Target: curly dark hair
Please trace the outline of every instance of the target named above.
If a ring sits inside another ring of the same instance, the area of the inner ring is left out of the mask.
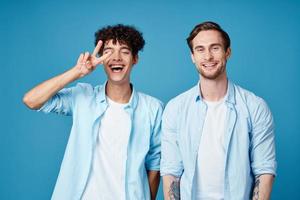
[[[113,40],[113,44],[116,44],[117,40],[120,44],[125,44],[130,48],[133,55],[134,56],[136,56],[140,50],[142,50],[145,44],[145,42],[143,38],[142,33],[137,30],[134,26],[130,26],[121,24],[116,24],[118,25],[111,26],[107,26],[100,29],[95,33],[95,47],[100,39],[104,43],[110,40]],[[104,46],[104,44],[100,49],[99,54],[102,55]]]

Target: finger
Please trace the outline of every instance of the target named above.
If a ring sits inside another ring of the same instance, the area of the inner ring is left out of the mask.
[[[102,55],[101,57],[97,58],[97,64],[103,64],[103,62],[109,58],[112,54],[112,52],[108,52],[108,53]]]
[[[91,61],[91,57],[90,55],[85,63],[85,65],[89,70],[92,69],[93,71],[93,66]]]
[[[101,40],[99,40],[92,54],[92,56],[93,56],[97,57],[97,53],[98,54],[103,43]]]
[[[82,62],[85,63],[86,63],[86,62],[90,55],[89,56],[89,52],[85,52],[84,55]]]
[[[85,55],[81,53],[79,57],[78,58],[77,63],[81,63],[84,56]]]

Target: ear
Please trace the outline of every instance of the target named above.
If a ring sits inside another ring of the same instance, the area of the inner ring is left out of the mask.
[[[231,55],[231,49],[232,48],[228,47],[226,53],[226,59],[230,59],[229,58]]]
[[[133,63],[134,65],[138,63],[139,55],[138,57],[138,53],[137,55],[133,57]]]
[[[191,51],[190,57],[191,56],[192,61],[195,65],[195,60],[194,55]]]

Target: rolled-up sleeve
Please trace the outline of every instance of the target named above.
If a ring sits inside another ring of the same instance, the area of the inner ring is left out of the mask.
[[[150,141],[150,148],[148,153],[146,157],[145,165],[147,170],[159,171],[160,169],[161,149],[161,122],[163,110],[163,105],[161,102],[158,107],[158,108],[154,109],[156,110],[156,113],[153,128]]]
[[[276,165],[277,167],[275,152],[275,144],[274,127],[274,123],[272,114],[266,103],[262,99],[260,104],[254,111],[252,125],[250,153],[251,155],[251,165],[253,173],[255,176],[263,174],[271,174],[276,175]]]
[[[177,111],[176,106],[172,103],[174,102],[170,102],[166,107],[162,118],[162,130],[161,149],[162,153],[161,164],[161,176],[170,175],[177,176],[175,177],[180,177],[182,174],[183,170],[183,166],[180,152],[179,150],[177,138],[178,138],[176,118],[177,117],[179,113]]]
[[[65,88],[61,90],[52,97],[38,110],[36,111],[41,111],[45,113],[49,113],[51,112],[64,115],[72,115],[72,107],[73,103],[72,92],[73,88]]]

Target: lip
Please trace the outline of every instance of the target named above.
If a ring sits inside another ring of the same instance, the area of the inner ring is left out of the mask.
[[[122,72],[125,67],[125,65],[118,63],[114,63],[116,64],[110,64],[109,67],[110,68],[112,72],[117,73]]]
[[[218,62],[210,62],[206,63],[202,63],[202,66],[206,68],[215,68],[213,67],[217,66]]]
[[[108,66],[111,68],[124,68],[125,66],[126,65],[118,64],[112,64]]]

